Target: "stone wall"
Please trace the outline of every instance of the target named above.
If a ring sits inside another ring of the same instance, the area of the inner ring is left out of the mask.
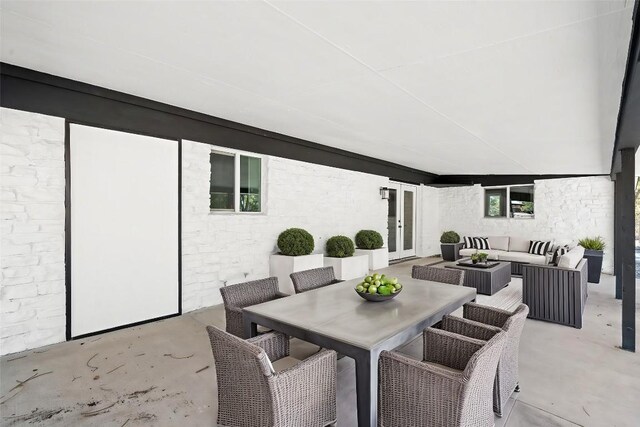
[[[6,354],[65,340],[65,325],[64,208],[65,175],[64,162],[64,119],[1,108],[0,113],[0,136],[1,237],[0,258],[2,281],[0,292],[0,354]]]
[[[603,272],[613,274],[613,257],[614,183],[607,177],[584,177],[563,179],[541,180],[535,182],[535,219],[509,219],[483,218],[483,188],[478,185],[470,187],[455,187],[439,189],[439,219],[440,231],[451,229],[456,231],[461,235],[483,236],[492,235],[510,235],[539,240],[553,239],[561,243],[570,243],[575,245],[579,239],[588,236],[602,236],[607,244],[603,265]]]
[[[219,288],[227,284],[267,277],[269,273],[269,255],[276,252],[277,235],[286,228],[295,227],[305,228],[314,236],[316,243],[315,253],[323,253],[326,239],[339,233],[354,239],[356,232],[363,228],[377,230],[387,239],[387,202],[380,197],[379,188],[388,185],[388,178],[270,156],[264,156],[263,171],[267,174],[264,195],[265,211],[261,214],[215,213],[209,212],[209,154],[211,146],[183,140],[183,248],[183,310],[186,311],[221,303]]]
[[[365,228],[379,231],[387,239],[387,202],[379,197],[379,188],[389,184],[388,178],[269,156],[264,157],[263,169],[266,176],[263,192],[264,212],[259,214],[212,213],[209,209],[209,145],[183,140],[182,204],[183,306],[184,312],[221,303],[219,288],[225,285],[269,276],[269,254],[276,252],[276,240],[279,233],[289,227],[305,227],[316,239],[316,252],[323,252],[326,239],[332,235],[343,234],[353,238],[358,230]],[[1,242],[0,331],[0,354],[12,353],[65,340],[64,201],[64,119],[2,108],[0,112]],[[439,238],[442,231],[452,229],[463,235],[510,235],[575,243],[579,238],[589,235],[601,235],[608,244],[603,269],[611,274],[613,266],[613,184],[606,176],[537,181],[535,193],[536,219],[488,219],[483,217],[483,190],[480,186],[444,188],[420,187],[418,193],[417,252],[420,257],[439,253]]]

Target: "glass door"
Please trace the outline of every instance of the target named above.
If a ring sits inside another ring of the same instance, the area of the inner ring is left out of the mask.
[[[416,202],[416,186],[397,183],[390,183],[389,188],[388,213],[388,237],[389,259],[392,260],[415,256],[416,252],[415,248]]]

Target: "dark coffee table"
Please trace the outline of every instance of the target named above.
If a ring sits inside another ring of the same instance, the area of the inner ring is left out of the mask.
[[[494,294],[509,284],[511,280],[511,262],[498,262],[495,266],[488,268],[474,266],[460,265],[453,263],[446,265],[445,268],[451,268],[460,269],[465,271],[464,286],[475,288],[479,294],[490,295]],[[470,262],[470,259],[458,260],[464,262]],[[492,263],[497,261],[488,261]]]

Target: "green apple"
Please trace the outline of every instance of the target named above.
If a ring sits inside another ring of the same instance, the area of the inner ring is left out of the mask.
[[[357,292],[363,293],[364,291],[365,293],[365,289],[362,285],[358,285],[356,288]]]
[[[372,282],[373,279],[372,276],[366,276],[364,280],[364,281],[368,283]]]
[[[398,283],[397,283],[394,285],[396,290],[400,290],[402,288],[402,284]]]
[[[382,286],[378,288],[378,293],[382,295],[391,295],[392,291],[391,292],[392,287],[386,286]]]
[[[368,291],[371,294],[376,294],[377,292],[378,287],[377,289],[377,287],[372,285],[373,286],[369,286]]]

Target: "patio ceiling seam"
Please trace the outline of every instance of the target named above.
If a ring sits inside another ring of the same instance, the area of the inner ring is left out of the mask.
[[[378,69],[379,72],[385,72],[406,67],[428,64],[427,63],[462,55],[480,50],[502,45],[526,38],[533,37],[556,30],[567,28],[574,25],[577,25],[611,15],[623,12],[631,6],[626,6],[619,9],[578,20],[537,31],[491,43],[479,46],[473,48],[460,50],[455,52],[417,61],[411,62],[404,64]]]
[[[522,163],[512,157],[502,150],[493,145],[452,118],[430,105],[425,101],[401,85],[386,77],[373,67],[347,50],[323,35],[308,26],[293,16],[289,14],[270,2],[270,0],[262,0],[267,4],[286,17],[332,46],[342,52],[367,68],[377,76],[387,82],[432,111],[466,132],[479,141],[501,154],[506,158],[521,167],[526,171],[532,173],[532,171]]]
[[[344,125],[324,117],[299,108],[292,105],[233,84],[196,72],[184,67],[176,66],[132,50],[126,49],[76,31],[72,31],[76,36],[115,50],[127,55],[131,55],[158,65],[164,66],[185,74],[201,79],[202,83],[208,86],[212,86],[218,84],[247,94],[271,103],[279,105],[289,110],[294,110],[306,116],[320,120],[347,131],[352,132],[353,128]],[[46,27],[56,30],[58,26],[12,11],[6,12]],[[380,146],[384,146],[387,142],[376,140],[366,140],[367,144]],[[456,165],[451,162],[431,155],[430,158],[437,161],[452,166]],[[267,129],[273,132],[281,133],[284,130],[275,130]],[[416,168],[400,163],[400,165],[413,169]],[[302,136],[290,135],[299,138],[305,138]],[[433,172],[420,171],[429,174]],[[341,149],[338,146],[333,148]],[[355,153],[357,154],[366,155],[361,153]]]

